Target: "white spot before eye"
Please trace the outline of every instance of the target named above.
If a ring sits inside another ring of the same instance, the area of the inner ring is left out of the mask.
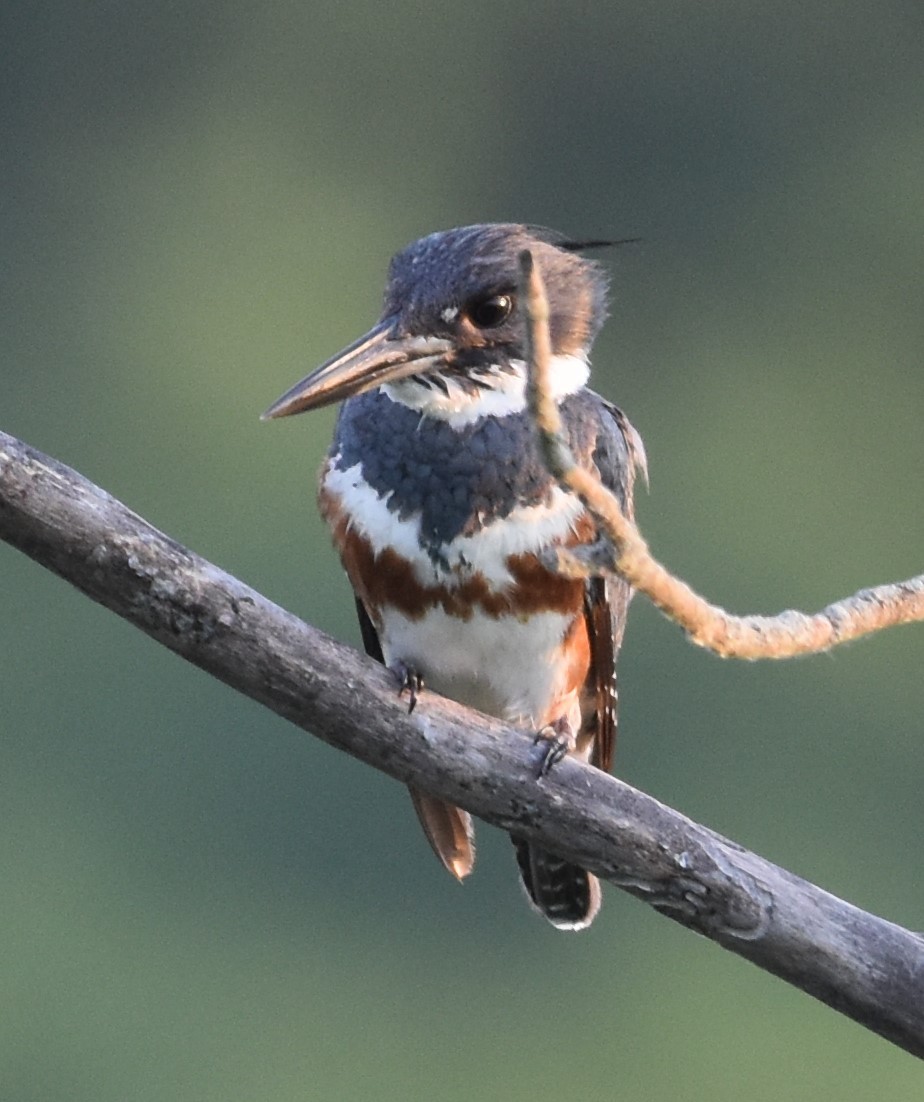
[[[453,305],[442,310],[440,315],[443,321],[448,324],[454,321],[459,312],[458,308]]]

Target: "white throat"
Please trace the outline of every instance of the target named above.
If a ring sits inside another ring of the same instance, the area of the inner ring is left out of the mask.
[[[391,400],[419,412],[423,415],[448,422],[452,428],[461,428],[486,416],[500,417],[522,412],[526,407],[526,363],[521,360],[510,361],[510,369],[502,371],[486,368],[483,373],[473,372],[474,379],[485,384],[476,388],[462,385],[450,375],[441,375],[445,390],[419,382],[411,377],[383,385],[382,389]],[[551,360],[550,383],[551,398],[558,401],[582,388],[588,382],[590,370],[585,355],[554,355]]]

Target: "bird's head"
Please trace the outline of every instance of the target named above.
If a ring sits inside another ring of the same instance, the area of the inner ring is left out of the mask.
[[[391,260],[381,320],[366,334],[291,388],[262,416],[267,419],[291,415],[383,387],[392,399],[432,416],[466,422],[486,413],[502,414],[523,408],[526,371],[526,329],[518,297],[519,255],[528,248],[544,279],[549,298],[553,397],[573,392],[587,381],[587,355],[605,317],[607,280],[601,265],[578,254],[580,248],[606,245],[610,242],[572,243],[552,231],[520,224],[482,224],[434,233],[411,244]]]

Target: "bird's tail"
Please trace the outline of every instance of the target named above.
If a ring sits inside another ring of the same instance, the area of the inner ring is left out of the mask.
[[[521,839],[513,838],[522,884],[533,907],[557,928],[565,930],[581,930],[590,925],[599,910],[601,900],[600,881],[590,873],[560,858]]]

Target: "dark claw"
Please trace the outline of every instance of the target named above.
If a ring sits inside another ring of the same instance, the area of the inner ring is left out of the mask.
[[[408,715],[413,712],[417,703],[418,697],[424,686],[423,676],[414,668],[401,662],[391,668],[398,681],[399,687],[398,691],[399,699],[406,691],[409,695]]]
[[[543,750],[538,769],[537,777],[540,781],[549,774],[554,766],[558,764],[575,745],[575,740],[569,724],[565,720],[561,720],[556,723],[543,728],[534,736],[534,744],[543,744]]]

